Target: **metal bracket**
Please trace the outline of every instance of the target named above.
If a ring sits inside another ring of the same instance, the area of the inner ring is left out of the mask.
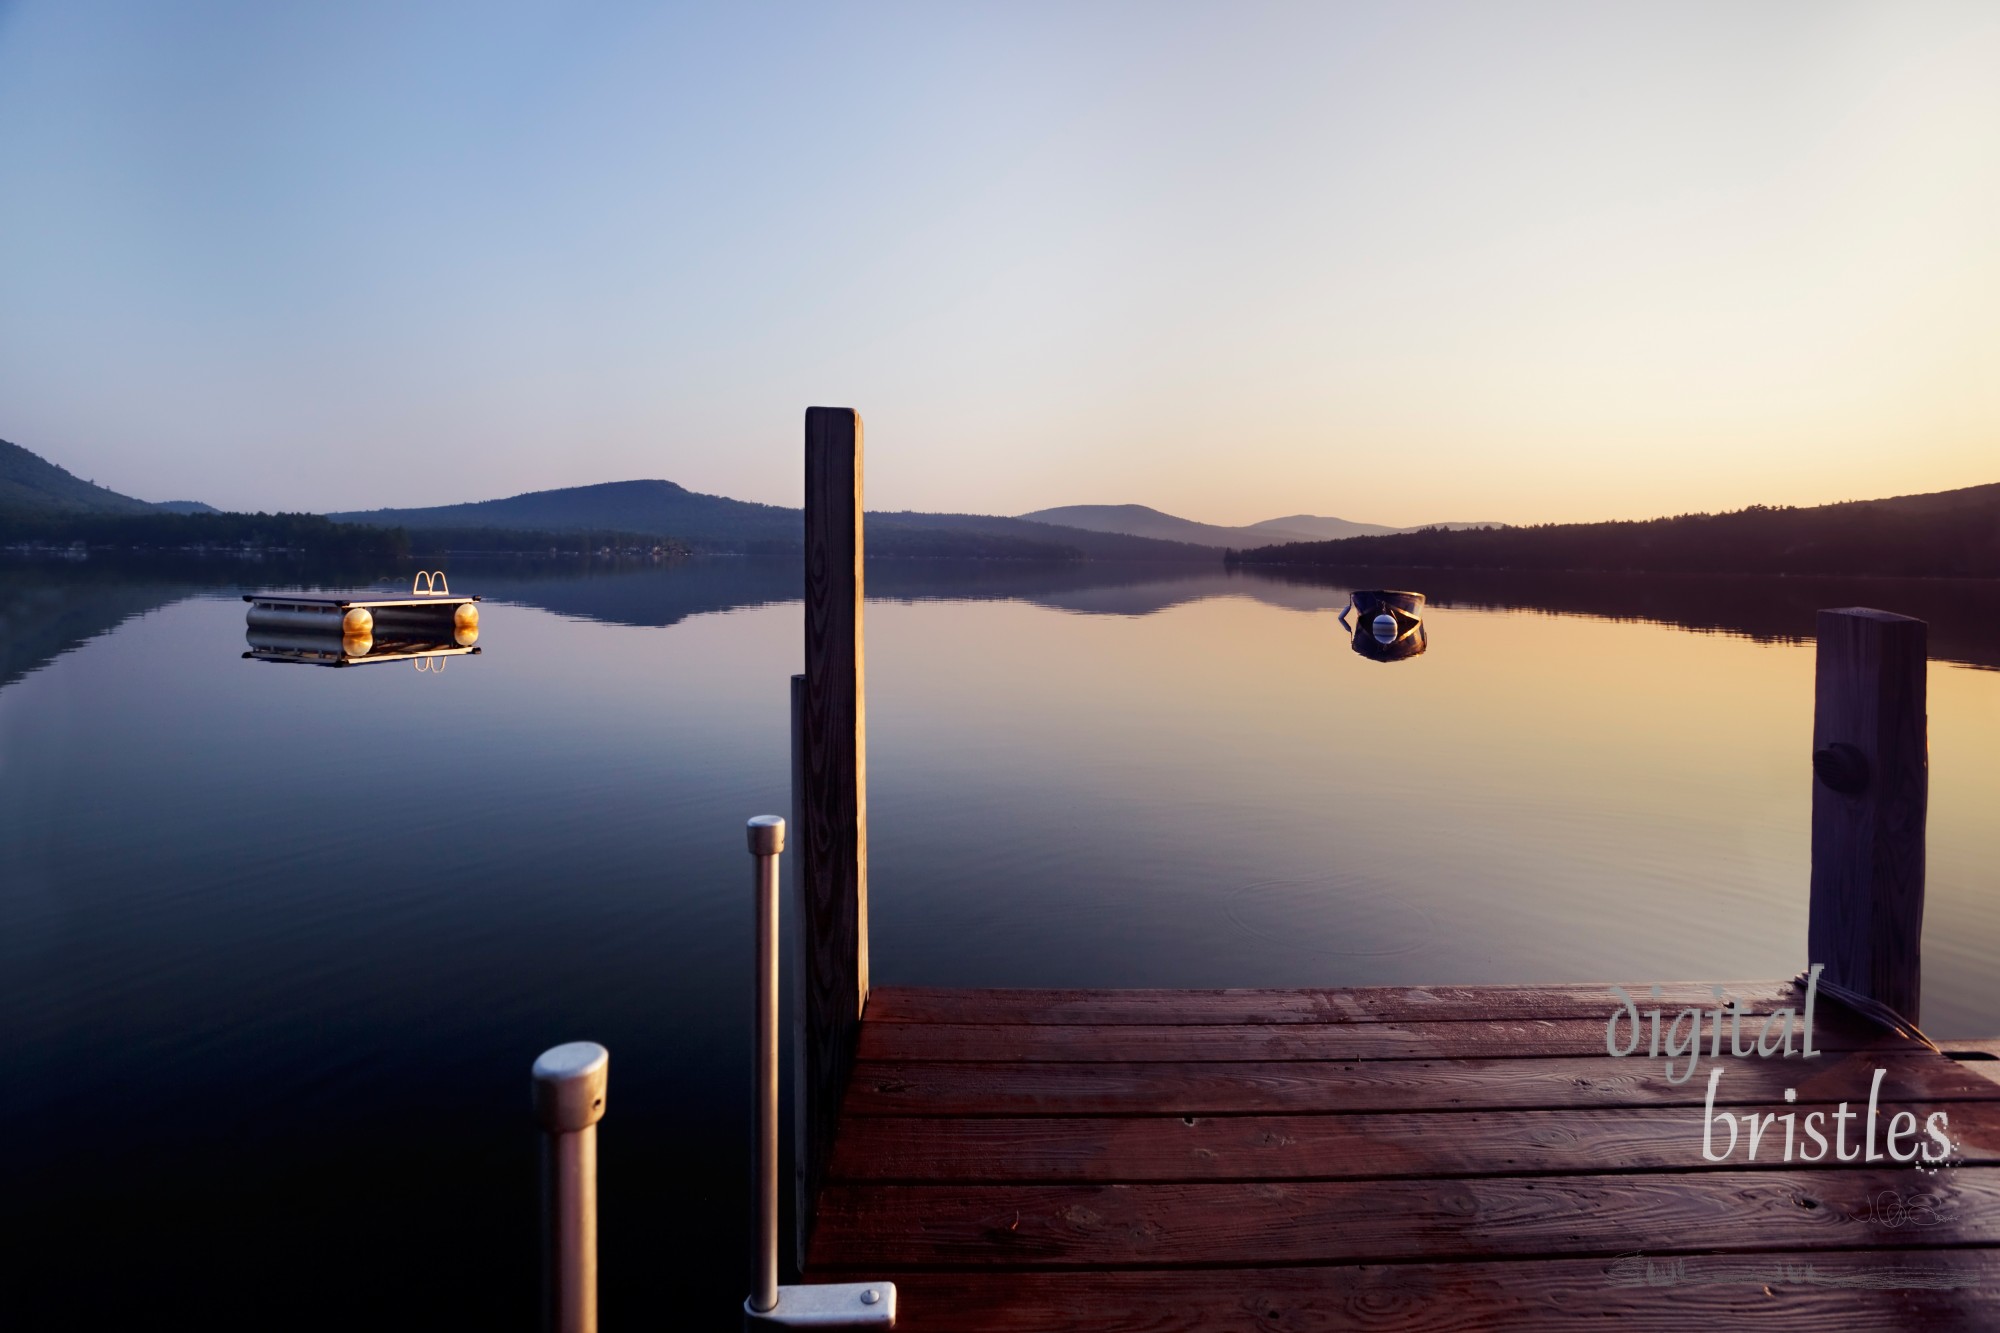
[[[897,1291],[893,1282],[779,1286],[777,1303],[770,1311],[754,1311],[746,1299],[744,1325],[745,1329],[791,1328],[863,1329],[895,1327],[897,1308]]]

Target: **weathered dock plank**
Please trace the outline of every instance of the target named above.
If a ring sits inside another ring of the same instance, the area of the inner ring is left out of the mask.
[[[1706,1062],[1696,1078],[1677,1086],[1664,1081],[1659,1062],[1606,1057],[1232,1063],[932,1062],[858,1063],[845,1102],[847,1116],[918,1115],[1262,1114],[1296,1112],[1588,1107],[1630,1105],[1701,1106],[1706,1096],[1706,1068],[1717,1063],[1727,1070],[1718,1089],[1717,1104],[1777,1104],[1791,1088],[1801,1101],[1866,1100],[1872,1070],[1886,1070],[1885,1087],[1901,1102],[1989,1099],[1999,1086],[1953,1061],[1925,1053],[1832,1053],[1812,1062],[1749,1059]]]
[[[856,1058],[872,1062],[985,1061],[1259,1062],[1305,1060],[1510,1058],[1606,1055],[1606,1021],[1598,1019],[1360,1023],[1313,1025],[1061,1025],[904,1023],[863,1026]],[[1815,1048],[1828,1051],[1906,1051],[1909,1043],[1880,1030],[1821,1023],[1814,1033]],[[1741,1034],[1747,1049],[1759,1038],[1758,1022],[1745,1022]],[[1709,1063],[1707,1035],[1703,1035],[1701,1064]],[[1649,1058],[1643,1038],[1635,1058]],[[1802,1046],[1795,1031],[1794,1052]]]
[[[1643,1009],[1660,1005],[1670,1015],[1688,1007],[1712,1007],[1715,983],[1757,1015],[1803,1004],[1803,991],[1790,980],[1758,980],[1721,983],[1685,982],[1664,985],[1657,1001],[1646,988],[1632,990],[1630,981],[1545,985],[1370,987],[1343,989],[992,989],[877,986],[869,992],[868,1023],[1055,1024],[1227,1024],[1594,1019],[1602,1023],[1616,1003],[1609,987],[1623,983]]]
[[[1514,1256],[1650,1254],[1907,1246],[1909,1227],[1884,1225],[1876,1214],[1883,1196],[1908,1195],[1913,1172],[1905,1168],[1792,1172],[1756,1171],[1680,1175],[1602,1175],[1323,1182],[1182,1182],[1133,1185],[829,1186],[823,1191],[813,1260],[840,1268],[890,1261],[898,1266],[1085,1267],[1260,1265]],[[1938,1199],[1923,1241],[1931,1246],[2000,1245],[2000,1167],[1961,1167],[1926,1180],[1926,1192]]]
[[[1273,1116],[1115,1116],[1070,1118],[856,1117],[844,1123],[829,1170],[830,1180],[914,1183],[1140,1182],[1224,1180],[1372,1179],[1411,1176],[1573,1174],[1742,1169],[1742,1151],[1719,1164],[1702,1161],[1700,1120],[1683,1107],[1642,1106],[1611,1109],[1328,1114]],[[2000,1165],[2000,1101],[1942,1104],[1964,1164]],[[1829,1170],[1832,1162],[1782,1161],[1782,1130],[1762,1144],[1755,1164],[1762,1169]],[[1785,1106],[1787,1111],[1832,1113],[1834,1103]]]
[[[1614,1326],[1639,1333],[1682,1333],[1691,1328],[1867,1333],[1906,1328],[1967,1333],[2000,1327],[2000,1250],[1817,1251],[1802,1260],[1769,1254],[1660,1259],[1554,1259],[1488,1262],[1076,1272],[910,1272],[898,1275],[903,1328],[940,1333],[1033,1333],[1082,1328],[1112,1333],[1192,1333],[1253,1328],[1261,1333],[1320,1333],[1341,1328],[1386,1333],[1524,1333]],[[829,1270],[830,1280],[850,1280],[863,1274]]]

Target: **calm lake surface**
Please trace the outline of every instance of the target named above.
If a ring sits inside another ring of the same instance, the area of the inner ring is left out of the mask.
[[[242,660],[246,588],[370,583],[374,574],[225,562],[126,567],[17,558],[0,562],[0,1196],[10,1314],[50,1328],[187,1312],[211,1327],[533,1327],[536,1286],[535,1140],[527,1110],[530,1061],[558,1041],[597,1039],[614,1053],[601,1152],[607,1326],[733,1327],[746,1282],[750,896],[743,819],[789,809],[787,679],[802,657],[798,566],[746,558],[630,568],[458,562],[453,586],[486,595],[480,653],[430,674],[397,662],[341,671]],[[1776,977],[1805,967],[1814,608],[1869,604],[1930,620],[1931,797],[1924,1017],[1933,1036],[2000,1036],[2000,589],[1995,584],[1402,574],[1389,582],[1431,594],[1427,654],[1391,664],[1357,656],[1334,618],[1349,584],[1175,569],[889,562],[871,566],[868,623],[872,959],[877,982],[956,985],[1261,986]]]

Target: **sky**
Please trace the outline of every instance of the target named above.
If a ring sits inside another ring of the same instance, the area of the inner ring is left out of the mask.
[[[0,435],[102,484],[149,499],[198,498],[227,508],[324,510],[445,503],[642,476],[754,501],[798,503],[803,408],[843,404],[865,418],[870,507],[1005,513],[1073,503],[1135,503],[1230,525],[1303,512],[1385,523],[1585,520],[1901,494],[2000,481],[2000,7],[1989,3],[1113,3],[1003,4],[133,3],[0,0]]]

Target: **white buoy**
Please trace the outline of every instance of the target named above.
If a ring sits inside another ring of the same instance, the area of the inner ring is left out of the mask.
[[[1386,644],[1394,641],[1398,635],[1398,626],[1394,616],[1382,613],[1373,619],[1372,626],[1373,635],[1378,642]]]

